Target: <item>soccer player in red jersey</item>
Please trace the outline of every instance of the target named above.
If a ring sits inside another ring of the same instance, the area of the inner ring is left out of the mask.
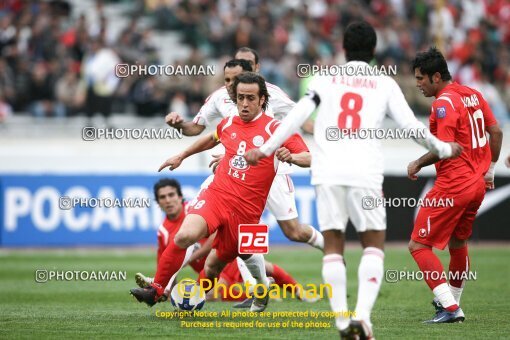
[[[221,142],[225,148],[225,157],[220,161],[213,181],[195,200],[174,239],[165,250],[161,257],[153,284],[147,289],[132,289],[131,293],[139,300],[152,306],[163,294],[166,287],[185,260],[182,251],[199,240],[218,231],[213,243],[213,249],[208,255],[205,266],[205,276],[212,281],[227,264],[238,256],[238,224],[258,224],[265,205],[267,197],[278,167],[278,161],[275,156],[266,158],[256,166],[249,166],[244,158],[245,152],[252,148],[261,146],[272,134],[280,123],[263,112],[267,105],[268,94],[264,78],[254,73],[246,72],[236,77],[233,87],[234,99],[238,109],[238,115],[233,115],[223,119],[209,138],[202,139],[193,152],[189,155],[210,149]],[[294,135],[283,144],[284,148],[290,151],[287,160],[299,166],[310,166],[310,155],[304,142],[299,135]],[[241,255],[257,284],[269,285],[265,269],[263,255]],[[264,297],[254,299],[250,311],[262,311],[266,308],[269,297],[266,293]],[[264,292],[261,288],[257,295],[262,296]],[[170,165],[167,161],[160,169]]]
[[[459,305],[464,284],[469,268],[467,241],[472,232],[472,225],[485,194],[486,189],[494,189],[494,166],[499,157],[502,140],[502,133],[489,106],[480,92],[452,81],[443,55],[435,48],[431,48],[426,52],[418,53],[413,62],[413,67],[418,89],[427,97],[435,97],[429,119],[431,132],[441,140],[460,144],[464,149],[458,158],[441,160],[430,152],[409,164],[408,175],[410,179],[415,180],[420,169],[433,163],[436,167],[437,179],[433,187],[427,194],[426,199],[439,201],[453,198],[453,206],[423,207],[419,210],[409,244],[409,249],[435,296],[433,303],[437,312],[434,318],[424,322],[429,323],[447,323],[464,321],[465,317]],[[443,249],[449,245],[450,259],[448,278],[449,285],[443,274],[443,267],[439,259],[432,251],[432,247]]]
[[[185,217],[188,203],[184,201],[181,186],[177,180],[168,178],[162,178],[154,186],[154,194],[156,201],[165,214],[165,218],[159,227],[157,235],[158,240],[157,263],[159,263],[162,254],[179,229]],[[213,237],[200,240],[201,247],[195,247],[189,260],[186,264],[190,265],[196,273],[200,273],[204,268],[205,260],[211,249]],[[275,264],[265,261],[266,270],[268,275],[274,278],[276,284],[281,287],[285,285],[297,285],[296,280],[282,268]],[[229,286],[243,281],[241,273],[238,266],[238,261],[234,260],[225,267],[219,276],[218,284],[223,284]],[[150,286],[153,282],[153,278],[144,276],[142,273],[136,273],[135,279],[139,287],[144,288]],[[238,292],[234,294],[238,298],[234,298],[222,292],[218,295],[225,300],[238,300],[247,298],[247,296]],[[315,300],[302,296],[303,301],[314,302]],[[185,254],[187,250],[182,248],[182,252]],[[170,293],[167,290],[165,297]],[[244,261],[239,264],[244,266]],[[297,296],[300,296],[299,291]]]

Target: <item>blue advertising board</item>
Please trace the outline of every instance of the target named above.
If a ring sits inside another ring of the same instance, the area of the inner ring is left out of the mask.
[[[0,175],[0,209],[1,232],[0,245],[12,247],[37,246],[125,245],[156,245],[156,232],[163,219],[163,214],[154,199],[153,188],[154,183],[163,176],[153,175],[118,175],[114,176],[94,175]],[[300,214],[301,222],[316,225],[314,188],[309,185],[309,176],[293,176],[296,192],[297,207]],[[104,206],[86,207],[77,205],[70,210],[65,199],[77,197],[84,198],[96,198],[120,200],[131,199],[135,206],[127,207],[108,207]],[[208,174],[201,175],[185,175],[173,176],[181,183],[185,199],[189,200],[193,199]],[[266,210],[261,221],[270,225],[270,244],[289,243],[278,226],[274,218]]]

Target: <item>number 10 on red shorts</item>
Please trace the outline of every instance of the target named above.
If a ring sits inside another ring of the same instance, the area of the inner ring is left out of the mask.
[[[268,254],[268,233],[269,229],[268,225],[260,224],[240,224],[239,227],[238,250],[239,254]]]

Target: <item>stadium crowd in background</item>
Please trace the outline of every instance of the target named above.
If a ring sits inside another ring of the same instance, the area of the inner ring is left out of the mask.
[[[353,20],[363,18],[375,27],[378,37],[376,59],[379,64],[397,65],[398,74],[396,78],[411,106],[417,114],[428,115],[430,102],[417,93],[409,62],[416,53],[425,49],[433,42],[445,53],[454,79],[483,92],[501,125],[509,120],[510,90],[510,2],[502,0],[475,0],[433,1],[377,0],[367,1],[331,0],[304,1],[300,0],[282,0],[270,3],[262,0],[176,1],[137,0],[133,6],[130,23],[115,37],[103,9],[111,2],[98,0],[95,4],[99,19],[93,22],[64,1],[33,1],[7,0],[0,3],[0,122],[12,112],[29,112],[35,116],[70,116],[80,113],[101,113],[106,116],[113,112],[134,112],[141,116],[162,115],[170,111],[186,112],[190,117],[195,114],[214,85],[200,77],[148,77],[106,78],[91,71],[89,65],[120,63],[160,64],[161,49],[152,38],[153,30],[178,32],[182,38],[180,44],[191,48],[192,54],[185,60],[178,60],[173,64],[192,64],[221,63],[239,47],[246,46],[259,50],[263,67],[260,72],[267,80],[281,87],[294,99],[298,98],[299,85],[295,65],[302,63],[341,64],[345,61],[340,39],[346,26]],[[139,23],[141,16],[147,17],[154,27],[144,28]]]

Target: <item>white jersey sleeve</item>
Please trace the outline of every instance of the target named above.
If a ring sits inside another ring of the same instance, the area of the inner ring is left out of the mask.
[[[279,120],[283,120],[289,112],[293,109],[296,104],[288,95],[277,86],[270,83],[266,82],[266,86],[269,94],[268,108],[265,112],[269,115]]]
[[[194,123],[199,125],[206,126],[210,126],[214,124],[217,120],[222,119],[233,114],[236,114],[236,106],[231,100],[225,87],[222,87],[216,91],[211,94],[206,100],[202,107],[193,120]]]
[[[392,93],[388,101],[388,115],[403,129],[411,129],[424,131],[425,138],[415,138],[415,141],[437,155],[441,158],[449,157],[452,152],[451,146],[441,141],[433,135],[428,128],[416,118],[413,112],[409,106],[398,84],[391,78],[387,77],[387,81],[388,85],[391,89],[390,93]],[[420,133],[415,135],[420,136]]]

